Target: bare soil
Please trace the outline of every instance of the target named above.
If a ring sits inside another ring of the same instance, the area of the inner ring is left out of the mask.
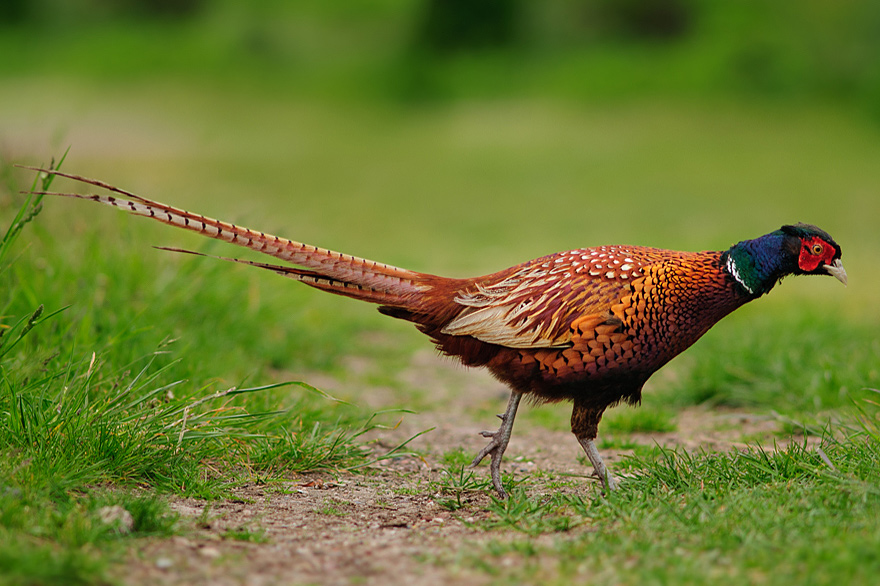
[[[503,410],[508,393],[485,373],[463,370],[430,355],[419,353],[400,378],[422,390],[422,399],[432,407],[420,413],[404,415],[397,428],[372,431],[373,448],[379,453],[429,428],[435,429],[416,438],[410,446],[417,453],[379,462],[366,473],[310,474],[280,483],[245,485],[235,490],[235,500],[212,502],[180,498],[171,499],[171,507],[182,517],[183,534],[169,539],[140,540],[118,577],[124,584],[207,584],[230,585],[299,584],[345,585],[349,584],[474,585],[489,583],[491,575],[473,569],[479,543],[523,536],[511,530],[481,530],[478,522],[490,515],[484,510],[492,497],[486,490],[466,494],[467,506],[455,512],[438,505],[443,453],[461,448],[475,454],[486,442],[477,432],[496,426],[498,421],[484,415],[488,405]],[[568,431],[557,431],[518,421],[502,469],[520,478],[537,472],[584,477],[562,490],[588,495],[598,494],[599,484],[588,476],[591,470],[578,461],[581,449]],[[722,450],[743,447],[742,437],[773,439],[780,425],[770,418],[693,408],[678,414],[676,432],[631,435],[628,439],[641,444]],[[377,409],[401,405],[394,390],[376,387],[359,398]],[[302,378],[331,393],[341,392],[346,383],[316,375]],[[612,468],[628,452],[603,450],[603,455]],[[548,489],[538,482],[528,488],[537,499]],[[350,370],[357,379],[363,376],[362,364],[352,363]],[[485,463],[476,474],[489,475]],[[572,536],[588,528],[571,529]],[[534,540],[555,539],[548,535]]]

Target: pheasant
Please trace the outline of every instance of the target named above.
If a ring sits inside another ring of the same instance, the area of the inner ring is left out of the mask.
[[[846,284],[848,278],[841,262],[841,248],[827,232],[809,224],[786,225],[764,236],[739,242],[725,251],[682,252],[638,246],[601,246],[556,253],[484,276],[467,279],[447,278],[403,269],[258,232],[158,203],[99,181],[57,171],[34,169],[103,188],[117,195],[42,192],[46,194],[89,199],[263,253],[301,268],[230,258],[220,258],[267,269],[320,290],[375,303],[381,313],[414,323],[444,354],[458,358],[467,367],[484,367],[510,388],[511,394],[498,431],[481,433],[489,442],[471,462],[474,467],[489,455],[492,484],[501,498],[506,497],[499,472],[521,398],[527,396],[536,403],[572,401],[571,429],[608,492],[617,485],[594,443],[604,410],[621,402],[639,404],[643,385],[653,373],[692,344],[728,313],[769,292],[780,279],[790,274],[831,275]]]

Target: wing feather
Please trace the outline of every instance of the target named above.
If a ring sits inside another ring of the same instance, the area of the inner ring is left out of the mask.
[[[459,293],[455,300],[463,309],[442,328],[441,333],[458,336],[471,336],[485,342],[513,348],[563,348],[572,345],[572,322],[585,316],[605,314],[627,294],[628,284],[641,277],[643,268],[662,259],[667,252],[652,248],[611,246],[575,250],[537,259],[512,270],[478,279],[474,287]]]

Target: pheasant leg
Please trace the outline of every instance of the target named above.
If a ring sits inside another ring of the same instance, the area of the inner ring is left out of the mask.
[[[510,439],[517,410],[522,394],[513,390],[510,397],[505,413],[498,415],[502,422],[498,430],[494,432],[486,431],[481,432],[482,437],[492,438],[488,445],[481,450],[469,466],[475,468],[488,454],[491,458],[490,469],[493,485],[501,499],[508,498],[501,481],[500,466],[502,458]]]
[[[617,489],[617,483],[614,477],[605,465],[596,447],[593,439],[587,438],[577,438],[594,468],[594,473],[599,479],[603,481],[606,491],[610,492]]]
[[[606,467],[595,445],[594,441],[597,436],[598,426],[605,408],[592,406],[582,401],[575,400],[572,411],[571,422],[572,431],[592,464],[596,475],[604,484],[606,491],[610,492],[616,489],[617,484],[613,476]]]

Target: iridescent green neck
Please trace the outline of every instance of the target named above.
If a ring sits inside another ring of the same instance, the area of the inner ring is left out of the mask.
[[[791,273],[790,260],[783,252],[787,236],[780,230],[755,239],[743,241],[730,248],[722,257],[726,270],[742,288],[746,294],[757,297],[769,292],[778,281],[786,275]]]

